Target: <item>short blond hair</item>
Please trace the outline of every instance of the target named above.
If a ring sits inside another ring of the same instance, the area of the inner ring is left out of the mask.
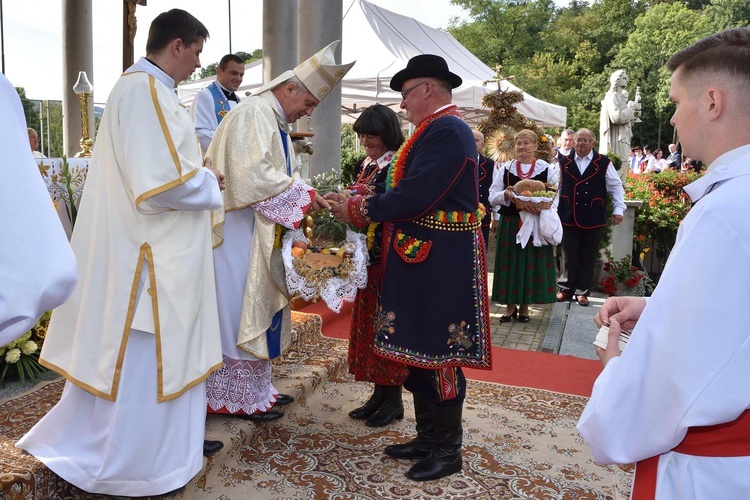
[[[536,144],[539,139],[537,134],[531,130],[525,129],[514,134],[514,140],[518,140],[520,138],[525,138]]]

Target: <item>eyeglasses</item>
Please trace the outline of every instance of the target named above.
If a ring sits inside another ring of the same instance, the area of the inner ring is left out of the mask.
[[[401,95],[403,100],[407,99],[408,94],[421,85],[427,83],[427,81],[423,81],[405,90],[401,91]]]
[[[582,139],[578,138],[573,141],[577,144],[585,144],[592,143],[595,141],[591,139]]]

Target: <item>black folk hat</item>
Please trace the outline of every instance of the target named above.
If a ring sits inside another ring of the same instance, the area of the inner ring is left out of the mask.
[[[390,88],[396,91],[401,91],[404,82],[410,79],[422,77],[430,77],[445,80],[450,83],[451,87],[455,88],[461,85],[462,81],[461,77],[449,71],[446,61],[440,56],[429,54],[424,54],[413,57],[409,60],[406,68],[396,73],[392,78],[390,82]]]

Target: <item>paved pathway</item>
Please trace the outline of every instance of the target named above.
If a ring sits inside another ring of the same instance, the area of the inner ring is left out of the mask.
[[[607,296],[594,291],[591,298],[589,307],[583,307],[573,303],[534,304],[529,306],[530,318],[529,323],[520,323],[512,320],[506,323],[500,323],[499,318],[505,314],[506,304],[491,303],[490,310],[492,346],[523,350],[551,352],[590,359],[598,359],[592,344],[597,332],[593,319]],[[492,288],[496,240],[491,238],[488,253],[488,266],[490,271],[488,279],[490,293]]]
[[[493,346],[515,349],[535,351],[539,350],[548,325],[554,304],[536,304],[529,307],[530,319],[529,323],[520,323],[512,320],[506,323],[500,323],[499,317],[505,314],[505,305],[492,302],[490,308],[490,321]],[[487,255],[489,272],[488,280],[490,293],[492,286],[496,242],[496,238],[491,238]]]

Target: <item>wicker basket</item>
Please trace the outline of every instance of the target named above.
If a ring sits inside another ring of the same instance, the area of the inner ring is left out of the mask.
[[[522,211],[529,211],[528,209],[531,207],[535,207],[541,210],[546,210],[552,207],[554,199],[552,198],[545,199],[545,201],[530,201],[529,197],[518,196],[513,199],[517,210]]]

